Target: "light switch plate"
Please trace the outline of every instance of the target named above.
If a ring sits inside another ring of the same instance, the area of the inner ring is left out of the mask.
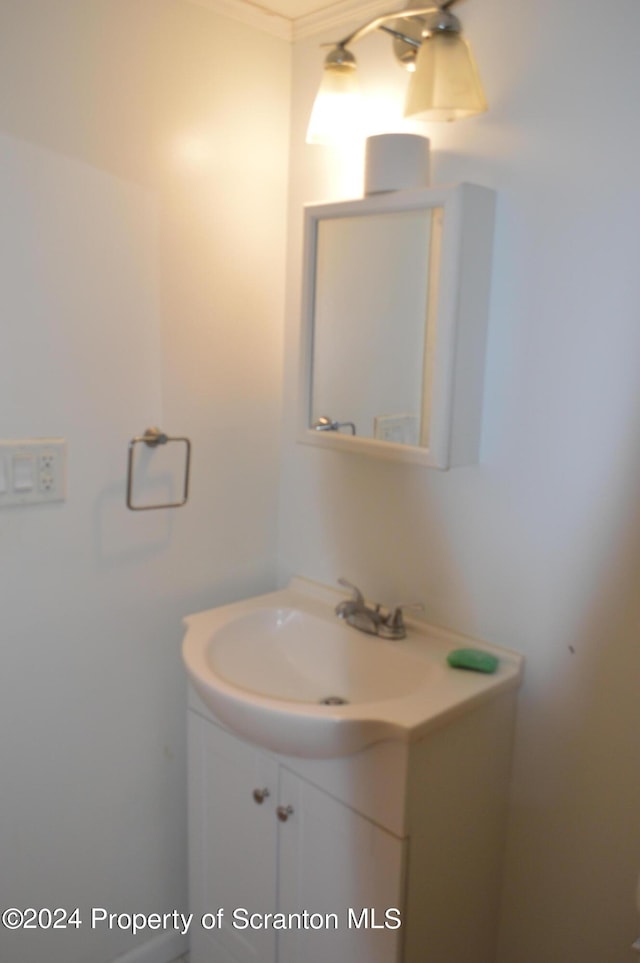
[[[4,484],[0,484],[0,508],[12,506],[25,506],[39,503],[62,501],[66,499],[66,441],[61,438],[32,438],[34,439],[0,440],[0,475]]]

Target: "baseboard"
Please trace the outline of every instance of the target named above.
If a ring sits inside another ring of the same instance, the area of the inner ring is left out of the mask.
[[[158,935],[131,951],[117,958],[113,963],[172,963],[189,949],[188,937],[179,933],[167,933]]]

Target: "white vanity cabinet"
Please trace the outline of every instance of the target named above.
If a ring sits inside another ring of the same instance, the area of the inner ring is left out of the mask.
[[[452,719],[417,742],[386,740],[350,756],[327,759],[301,759],[256,748],[219,726],[193,691],[190,695],[189,728],[189,841],[192,963],[422,963],[490,963],[494,958],[516,691],[505,691]],[[277,919],[266,914],[284,914],[287,928],[279,929]],[[300,925],[289,919],[289,914],[299,914]]]
[[[195,712],[190,712],[190,816],[191,912],[195,913],[191,939],[191,963],[324,963],[332,959],[345,963],[394,963],[400,960],[404,841],[378,826],[288,768],[272,756],[245,743]],[[275,929],[278,919],[286,920],[286,929]],[[206,913],[205,926],[197,925]]]

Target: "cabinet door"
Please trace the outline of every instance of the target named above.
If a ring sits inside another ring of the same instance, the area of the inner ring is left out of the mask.
[[[271,930],[233,927],[233,911],[240,908],[262,914],[276,911],[277,823],[274,810],[277,798],[278,767],[269,757],[191,712],[189,716],[189,822],[190,910],[194,915],[191,931],[191,962],[199,963],[276,963],[275,932]],[[253,796],[265,791],[269,794],[260,805]],[[209,931],[199,925],[203,914],[210,914],[206,919]]]
[[[401,918],[404,866],[404,842],[385,831],[320,790],[285,769],[280,774],[280,805],[292,807],[293,812],[279,826],[279,880],[278,911],[284,914],[299,913],[304,929],[291,926],[278,933],[278,963],[326,963],[331,960],[347,963],[392,963],[400,960],[402,937]]]

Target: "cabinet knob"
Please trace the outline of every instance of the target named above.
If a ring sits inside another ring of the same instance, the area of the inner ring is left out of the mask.
[[[288,820],[289,816],[293,814],[294,810],[290,804],[286,806],[278,806],[276,809],[277,816],[280,821],[285,822]]]
[[[262,804],[266,798],[270,795],[268,788],[264,788],[260,789],[257,788],[253,790],[253,797],[254,801],[258,804]]]

